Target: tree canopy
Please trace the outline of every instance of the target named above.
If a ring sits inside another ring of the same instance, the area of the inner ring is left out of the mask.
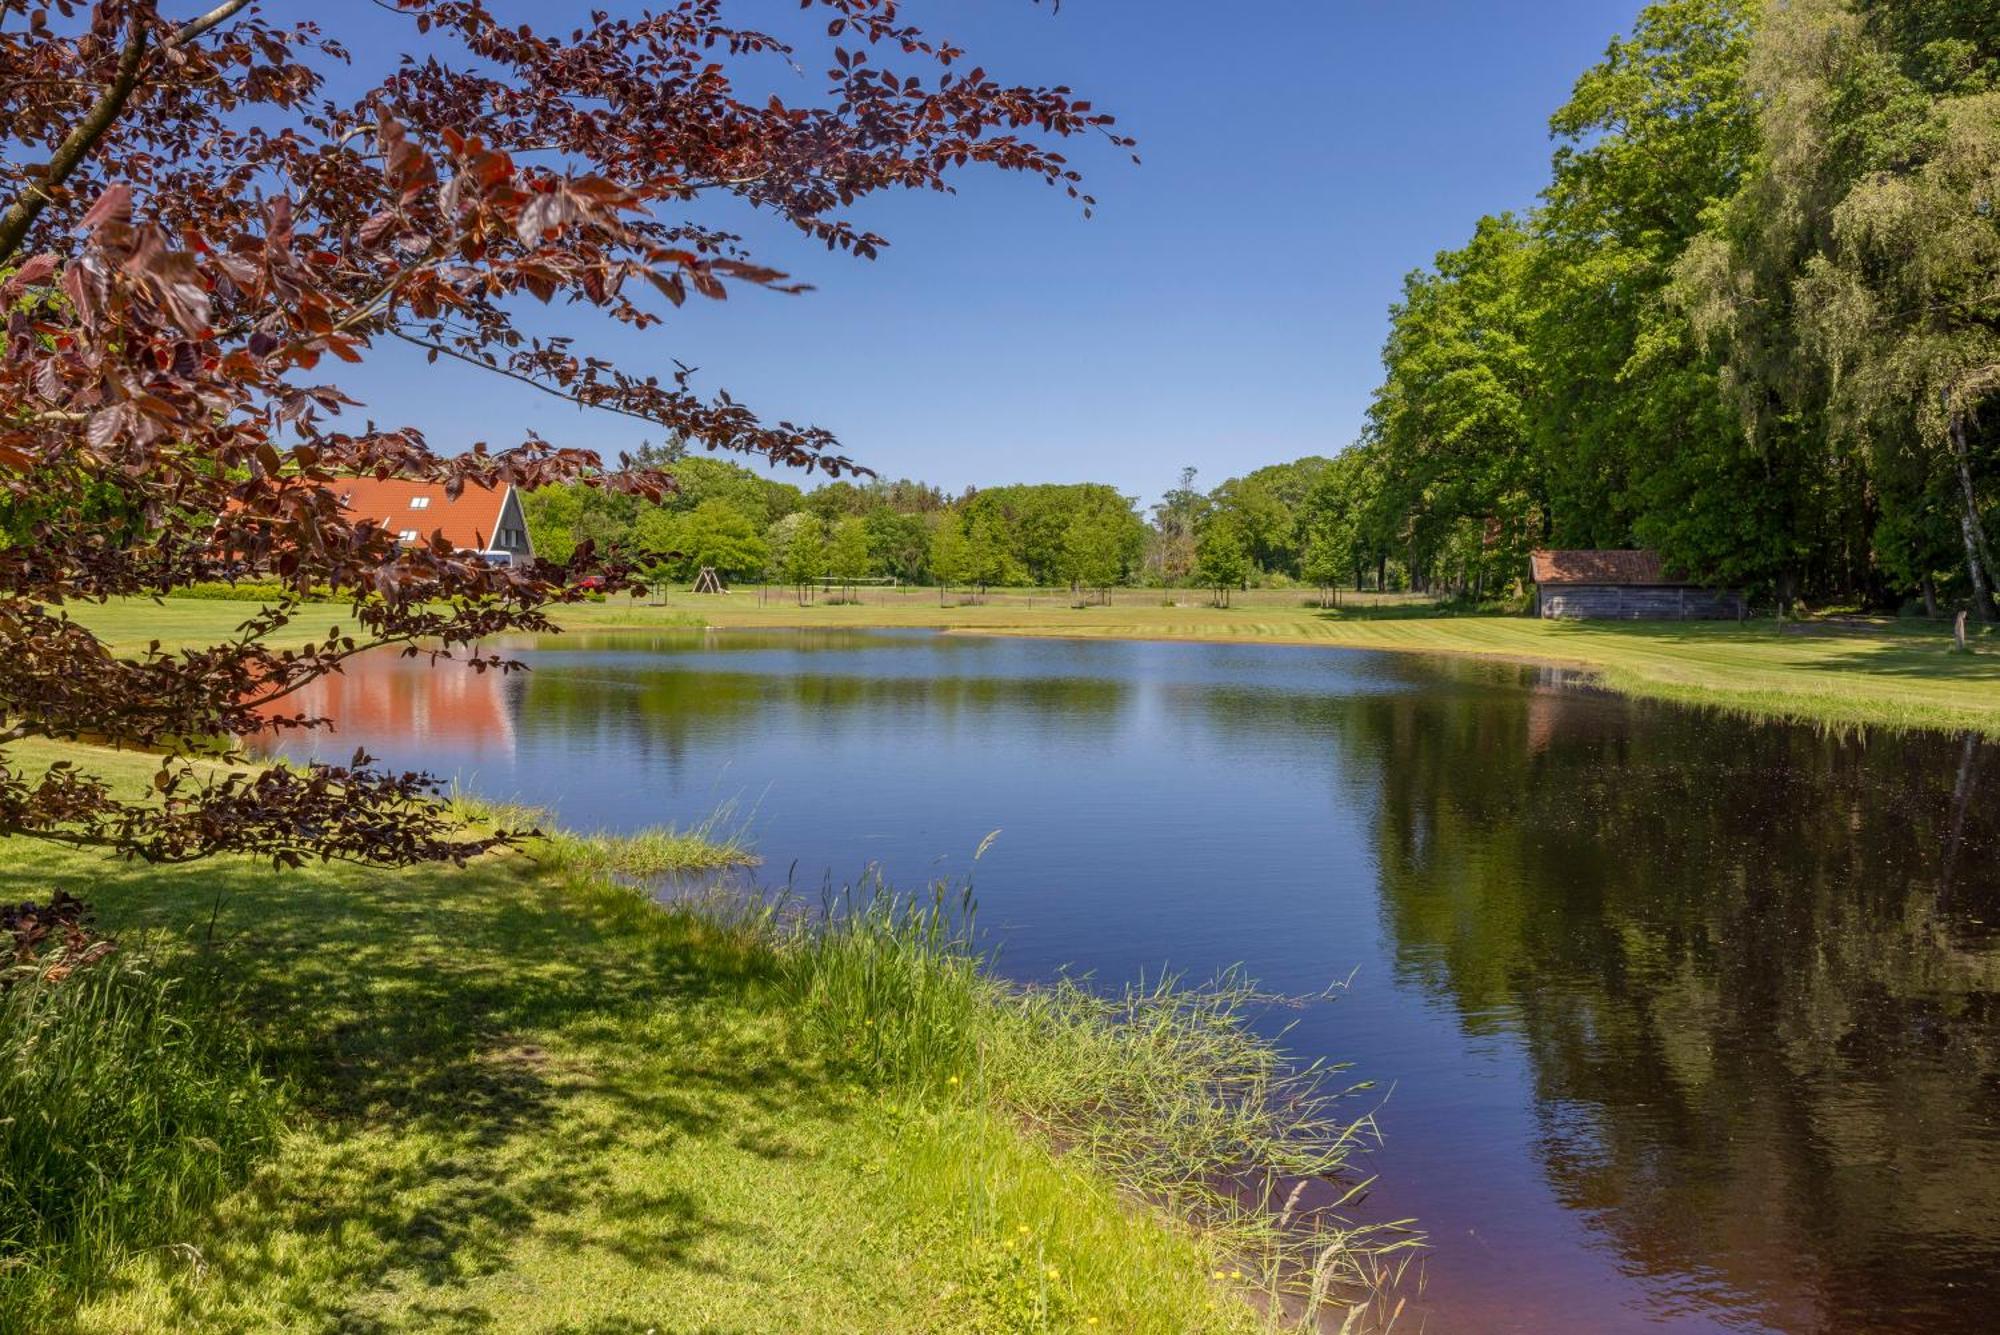
[[[1582,76],[1550,124],[1557,141],[1549,184],[1533,213],[1481,219],[1468,242],[1409,279],[1393,313],[1383,380],[1357,453],[1364,494],[1337,485],[1321,491],[1307,526],[1404,562],[1414,583],[1519,574],[1527,546],[1653,546],[1681,573],[1773,594],[1882,604],[1948,587],[1984,611],[1994,571],[1990,540],[2000,465],[2000,39],[1988,7],[1949,0],[1786,0],[1660,0]]]

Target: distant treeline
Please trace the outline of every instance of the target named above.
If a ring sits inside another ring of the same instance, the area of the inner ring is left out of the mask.
[[[1103,587],[1135,583],[1236,585],[1256,581],[1290,581],[1314,576],[1305,549],[1313,486],[1336,469],[1335,461],[1316,457],[1264,468],[1203,493],[1194,489],[1192,470],[1143,518],[1137,500],[1104,483],[1032,484],[970,489],[953,498],[935,486],[911,480],[839,481],[806,491],[726,460],[669,449],[643,450],[638,461],[671,472],[679,489],[655,504],[578,486],[544,488],[525,500],[536,551],[546,559],[566,559],[587,539],[598,551],[670,579],[689,580],[707,566],[726,579],[802,583],[825,579],[893,578],[910,583]]]

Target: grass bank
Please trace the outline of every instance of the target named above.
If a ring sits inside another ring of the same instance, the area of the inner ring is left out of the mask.
[[[577,630],[724,628],[934,628],[958,633],[1285,644],[1474,657],[1560,666],[1584,671],[1609,688],[1637,696],[1729,710],[1749,716],[1840,727],[1881,726],[1969,731],[2000,740],[2000,637],[1977,636],[1973,653],[1956,654],[1944,625],[1886,620],[1836,623],[1605,623],[1442,615],[1395,598],[1385,603],[1349,595],[1347,605],[1329,611],[1305,605],[1304,594],[1240,595],[1236,606],[1218,610],[1182,590],[1183,605],[1163,606],[1157,591],[1119,591],[1115,605],[1072,608],[1062,596],[997,595],[985,604],[938,607],[934,594],[865,593],[863,603],[799,606],[786,594],[763,601],[753,589],[720,596],[672,595],[666,607],[633,604],[621,598],[562,610],[561,622]],[[162,605],[128,599],[105,607],[81,606],[75,612],[126,651],[142,650],[149,641],[187,642],[224,633],[243,618],[240,603],[172,599]]]
[[[1301,593],[1240,595],[1231,609],[1207,607],[1199,595],[1181,591],[1182,605],[1163,607],[1156,591],[1120,590],[1113,605],[1072,608],[1060,597],[998,599],[983,605],[938,607],[934,595],[898,599],[870,592],[859,605],[798,606],[786,597],[761,603],[754,590],[717,597],[676,594],[656,614],[679,618],[695,613],[716,627],[933,627],[961,633],[1286,644],[1488,658],[1574,668],[1589,673],[1606,687],[1636,696],[1736,711],[1744,715],[1842,727],[1869,725],[1967,730],[2000,739],[2000,637],[1979,637],[1971,654],[1956,654],[1945,625],[1884,620],[1836,623],[1630,623],[1546,621],[1521,617],[1439,615],[1427,607],[1353,597],[1339,610],[1307,606]],[[576,628],[629,627],[649,610],[606,604],[564,610],[563,621]]]
[[[1240,991],[1097,997],[1069,987],[1022,993],[991,980],[936,904],[880,901],[814,929],[779,915],[711,904],[664,907],[614,878],[741,857],[714,841],[566,839],[528,855],[393,873],[328,865],[285,874],[239,858],[161,870],[18,842],[0,843],[0,900],[21,901],[62,885],[95,901],[135,982],[133,1035],[70,1090],[10,1025],[0,1095],[15,1130],[57,1104],[70,1110],[42,1145],[67,1138],[122,1094],[137,1110],[73,1153],[89,1163],[37,1198],[41,1228],[0,1235],[0,1325],[22,1330],[989,1331],[1248,1331],[1267,1327],[1247,1293],[1349,1279],[1366,1252],[1326,1233],[1314,1254],[1224,1193],[1221,1171],[1251,1157],[1290,1175],[1329,1170],[1361,1133],[1305,1092],[1242,1023]],[[77,1011],[45,1018],[42,1035],[102,1019],[73,980],[37,997]],[[31,1188],[46,1162],[0,1139],[0,1172]],[[142,757],[92,752],[88,767],[136,783],[150,768]],[[103,1153],[120,1136],[135,1154]]]

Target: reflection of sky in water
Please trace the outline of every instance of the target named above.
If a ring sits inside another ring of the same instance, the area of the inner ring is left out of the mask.
[[[358,743],[396,767],[426,768],[486,795],[547,806],[576,828],[696,822],[729,800],[748,816],[768,878],[812,890],[878,863],[901,885],[963,872],[988,831],[1003,832],[976,872],[983,920],[1017,976],[1074,966],[1118,982],[1168,966],[1203,975],[1239,962],[1270,987],[1309,993],[1354,973],[1352,992],[1294,1015],[1289,1043],[1392,1087],[1374,1213],[1420,1216],[1436,1241],[1422,1317],[1432,1331],[1653,1329],[1642,1313],[1675,1329],[1951,1329],[2000,1293],[2000,1142],[1989,1090],[2000,1087],[1993,799],[2000,760],[1946,738],[1843,740],[1637,704],[1572,687],[1555,671],[1279,647],[999,639],[910,633],[741,633],[567,637],[522,650],[534,672],[503,677],[376,658],[304,704],[342,719],[339,732],[290,745],[343,759]]]

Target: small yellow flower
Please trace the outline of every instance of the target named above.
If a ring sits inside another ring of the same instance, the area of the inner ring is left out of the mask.
[[[1244,1278],[1243,1272],[1239,1269],[1232,1269],[1229,1276],[1233,1280],[1240,1280]]]
[[[1219,1281],[1225,1279],[1226,1277],[1225,1273],[1221,1270],[1213,1271],[1213,1279]]]
[[[960,1078],[954,1074],[948,1078],[948,1084],[955,1086],[960,1083]]]
[[[1058,1269],[1052,1266],[1047,1268],[1046,1275],[1051,1280],[1055,1280],[1060,1277]]]
[[[1099,1319],[1093,1315],[1086,1318],[1086,1325],[1094,1327],[1099,1324]]]
[[[1029,1225],[1022,1223],[1017,1225],[1017,1232],[1022,1235],[1028,1235],[1031,1231]]]
[[[1011,1238],[1003,1240],[1003,1245],[1005,1248],[1010,1250],[1014,1248],[1015,1244],[1015,1240]]]

